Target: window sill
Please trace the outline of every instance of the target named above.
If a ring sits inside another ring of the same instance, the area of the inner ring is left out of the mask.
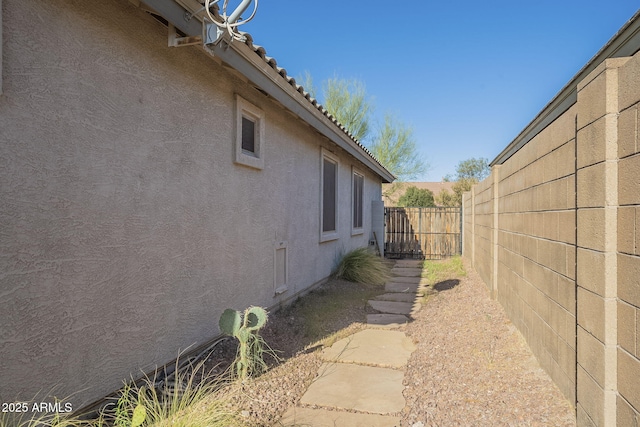
[[[322,233],[320,239],[320,243],[321,243],[338,240],[339,238],[339,236],[337,232],[333,232],[331,233]]]
[[[363,228],[360,228],[356,229],[352,229],[351,235],[354,236],[358,236],[364,234],[364,230]]]

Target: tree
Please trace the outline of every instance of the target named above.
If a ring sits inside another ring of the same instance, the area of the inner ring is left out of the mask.
[[[333,77],[325,81],[322,85],[322,103],[329,113],[352,134],[355,139],[362,142],[366,139],[370,131],[370,124],[371,118],[374,108],[373,100],[367,95],[365,84],[356,79],[345,79],[337,77]],[[317,93],[311,74],[307,70],[297,79],[304,88],[312,96],[317,98]]]
[[[453,194],[447,190],[446,189],[442,189],[435,197],[435,201],[437,205],[446,207],[457,206],[455,202],[455,194]],[[444,181],[447,182],[449,181]]]
[[[456,181],[452,187],[453,194],[444,189],[436,196],[436,201],[439,205],[446,206],[460,206],[462,203],[462,194],[467,191],[470,191],[473,186],[490,175],[491,171],[486,158],[470,158],[459,162],[456,168]],[[451,181],[451,177],[447,174],[447,182]]]
[[[345,79],[334,77],[324,82],[322,86],[322,102],[327,111],[336,118],[340,124],[344,125],[354,138],[367,146],[375,158],[401,181],[414,179],[426,170],[428,165],[418,154],[413,132],[411,128],[389,114],[385,115],[383,124],[374,130],[371,137],[372,128],[371,124],[374,107],[372,99],[367,95],[364,83],[356,79]],[[312,96],[316,97],[315,88],[312,77],[309,72],[305,72],[298,80]]]
[[[491,173],[487,158],[472,158],[459,162],[456,168],[457,177],[457,181],[464,180],[475,180],[476,183],[482,181]]]
[[[398,203],[399,206],[410,207],[435,207],[434,198],[433,192],[427,189],[419,189],[415,186],[409,186],[403,195],[399,198]]]
[[[327,80],[323,85],[324,106],[352,135],[357,141],[362,141],[368,136],[370,129],[370,117],[373,110],[373,103],[366,93],[366,89],[364,83],[355,79],[348,80],[335,77]]]
[[[377,132],[369,148],[374,157],[392,173],[397,177],[398,181],[405,181],[414,179],[420,174],[426,171],[427,167],[427,163],[418,155],[412,129],[396,119],[393,115],[385,115],[384,123]]]

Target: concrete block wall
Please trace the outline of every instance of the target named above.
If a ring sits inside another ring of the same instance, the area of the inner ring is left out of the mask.
[[[474,226],[475,230],[474,243],[474,267],[485,282],[489,287],[493,280],[493,243],[493,187],[488,179],[476,185],[474,195]]]
[[[618,425],[640,425],[640,242],[640,144],[638,140],[640,93],[640,56],[636,55],[620,67],[617,75],[618,83],[617,149],[618,165],[617,176],[618,202],[616,223],[617,227],[616,252],[611,257],[611,262],[616,262],[617,297],[615,301],[617,312],[617,341],[614,347],[617,377],[616,414]]]
[[[640,90],[640,53],[630,58],[606,59],[577,85],[577,102],[504,162],[493,167],[491,176],[473,188],[463,199],[465,211],[465,254],[521,332],[538,360],[575,408],[578,426],[628,426],[640,422],[640,346],[637,338],[640,327],[640,246],[639,236],[640,209],[640,147],[638,141]]]

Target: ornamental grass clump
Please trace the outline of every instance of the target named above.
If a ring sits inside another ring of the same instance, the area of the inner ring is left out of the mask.
[[[145,377],[141,386],[135,383],[125,384],[113,404],[107,406],[101,416],[101,422],[96,422],[89,427],[170,427],[225,427],[242,425],[238,417],[231,408],[233,393],[224,374],[217,376],[210,372],[205,372],[205,363],[201,361],[185,370],[180,369],[177,361],[175,373],[162,380],[157,377]]]
[[[344,255],[340,261],[336,270],[335,275],[337,278],[352,282],[377,285],[383,285],[391,278],[390,269],[381,257],[375,254],[366,247],[362,247],[351,251]]]

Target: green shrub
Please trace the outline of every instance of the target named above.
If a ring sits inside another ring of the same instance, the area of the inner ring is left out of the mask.
[[[366,247],[362,247],[349,252],[342,257],[335,272],[337,278],[353,282],[360,283],[378,285],[384,285],[391,277],[389,268],[381,257],[376,255]]]

